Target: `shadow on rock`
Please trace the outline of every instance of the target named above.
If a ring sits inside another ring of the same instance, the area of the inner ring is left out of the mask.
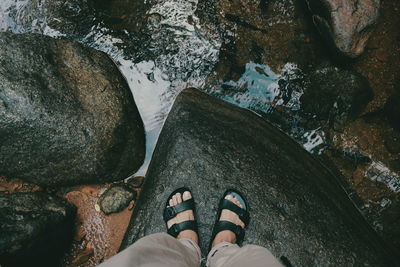
[[[75,207],[61,199],[47,194],[39,192],[40,193],[18,193],[8,194],[0,193],[0,264],[5,267],[30,266],[59,266],[61,258],[72,241],[75,212]]]

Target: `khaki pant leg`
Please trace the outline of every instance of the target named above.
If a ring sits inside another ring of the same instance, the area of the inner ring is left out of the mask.
[[[233,244],[225,242],[223,242],[214,247],[210,252],[208,256],[207,263],[207,267],[284,267],[272,254],[269,250],[263,247],[259,246],[251,245],[247,245],[243,247],[239,247],[237,244]]]
[[[98,266],[99,267],[169,267],[197,267],[200,265],[201,255],[200,248],[196,243],[189,239],[181,239],[179,240],[165,233],[157,233],[142,238],[127,248]]]

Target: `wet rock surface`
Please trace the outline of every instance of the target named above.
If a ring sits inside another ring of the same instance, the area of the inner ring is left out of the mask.
[[[126,185],[120,184],[116,184],[111,186],[100,196],[99,200],[99,204],[102,211],[107,215],[119,212],[126,208],[132,200],[136,199],[137,194],[136,191],[130,190]]]
[[[300,98],[302,111],[306,114],[321,120],[337,120],[345,118],[354,119],[361,113],[373,97],[373,93],[366,79],[355,71],[340,69],[331,65],[323,65],[316,68],[306,76],[303,86],[304,93]]]
[[[313,15],[312,16],[314,22],[322,36],[341,52],[345,55],[352,58],[356,57],[363,53],[367,42],[377,22],[379,16],[380,0],[365,0],[361,1],[355,0],[306,0],[307,3]]]
[[[10,266],[57,266],[60,262],[62,256],[72,241],[75,212],[75,207],[61,199],[41,192],[34,193],[18,193],[8,194],[0,193],[0,264],[5,267]]]
[[[400,93],[398,93],[390,97],[385,105],[384,109],[386,117],[390,124],[395,130],[400,131]]]
[[[197,202],[197,212],[200,222],[201,248],[206,253],[219,199],[226,188],[239,188],[249,199],[251,210],[251,222],[246,234],[245,243],[259,244],[272,250],[277,257],[285,256],[296,266],[361,265],[386,266],[391,260],[391,254],[382,257],[383,250],[387,249],[361,216],[336,178],[314,158],[281,132],[252,113],[238,108],[192,89],[185,91],[178,96],[163,129],[151,163],[144,187],[123,243],[123,249],[141,237],[151,233],[165,231],[165,226],[162,220],[162,212],[165,201],[171,191],[180,186],[190,187]]]
[[[132,214],[133,205],[120,212],[106,215],[98,208],[100,194],[109,188],[111,184],[103,184],[101,185],[88,185],[75,187],[64,195],[65,199],[77,207],[77,217],[75,234],[71,250],[64,256],[62,267],[73,266],[82,266],[87,267],[96,266],[117,253]],[[130,203],[135,205],[135,202]]]
[[[0,163],[0,174],[12,178],[20,178],[42,186],[55,186],[94,182],[114,181],[126,178],[137,170],[143,162],[145,150],[143,124],[126,81],[112,61],[105,54],[72,41],[54,39],[34,34],[18,35],[1,32],[0,37],[0,138],[1,142]]]
[[[393,154],[399,154],[400,152],[400,132],[394,131],[385,141],[385,146],[388,151]]]
[[[127,0],[92,0],[92,5],[98,16],[102,17],[105,23],[111,28],[117,31],[126,30],[133,32],[137,32],[141,30],[145,26],[147,19],[146,13],[150,6],[150,2],[143,0],[137,0],[133,1]]]

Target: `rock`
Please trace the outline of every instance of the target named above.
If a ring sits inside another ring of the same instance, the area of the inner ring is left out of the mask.
[[[386,148],[390,153],[395,154],[400,153],[400,133],[396,131],[394,131],[389,137],[385,138],[385,142],[384,143]]]
[[[84,250],[80,251],[78,255],[76,257],[71,263],[70,266],[73,267],[86,266],[83,264],[86,264],[89,259],[94,255],[94,249],[92,248],[85,248]]]
[[[390,97],[385,105],[384,109],[385,115],[387,119],[390,124],[395,130],[400,131],[400,93],[399,93]]]
[[[330,119],[339,120],[346,118],[351,120],[356,118],[373,97],[373,92],[369,85],[368,81],[361,75],[353,71],[341,69],[327,64],[323,64],[312,71],[306,76],[304,86],[304,94],[300,97],[302,111],[311,117],[315,117],[319,120],[325,120]]]
[[[129,1],[123,0],[90,0],[95,10],[100,14],[103,19],[104,23],[109,27],[115,30],[127,30],[131,32],[138,32],[143,26],[144,28],[146,22],[149,17],[148,11],[150,4],[148,1],[142,0]]]
[[[135,199],[137,195],[136,191],[131,190],[126,186],[122,184],[116,184],[111,186],[100,196],[99,200],[99,204],[101,209],[104,213],[108,215],[112,213],[116,213],[121,211],[128,206],[131,201]]]
[[[36,193],[20,193],[8,194],[0,193],[0,265],[4,267],[11,266],[58,266],[61,257],[71,243],[73,236],[73,230],[75,214],[75,207],[63,200],[45,193],[34,192]]]
[[[126,81],[110,58],[103,53],[69,40],[58,40],[34,34],[15,35],[8,33],[0,33],[0,174],[10,178],[19,178],[39,185],[52,187],[85,183],[99,183],[124,179],[135,172],[142,164],[145,152],[143,124]]]
[[[396,160],[391,160],[389,163],[390,168],[396,172],[400,172],[400,159],[394,159]]]
[[[400,93],[400,74],[398,74],[398,76],[396,80],[396,83],[394,87],[395,92]]]
[[[245,242],[265,246],[277,256],[286,256],[294,266],[383,266],[392,260],[390,252],[382,258],[387,248],[357,210],[336,177],[300,146],[280,131],[250,111],[244,110],[191,89],[185,91],[178,96],[163,128],[146,177],[146,181],[135,209],[121,249],[126,247],[142,237],[151,233],[167,231],[161,215],[167,197],[175,189],[182,186],[188,186],[192,190],[197,203],[197,215],[200,220],[200,245],[205,256],[206,254],[219,199],[227,188],[237,188],[248,197],[251,209],[251,221],[246,233]]]
[[[92,26],[96,24],[95,20],[101,20],[104,26],[117,30],[139,31],[140,27],[146,22],[149,3],[143,0],[128,1],[124,0],[54,0],[50,1],[30,0],[27,4],[18,7],[18,11],[24,14],[24,16],[15,16],[12,12],[10,15],[17,23],[20,27],[32,29],[44,34],[66,35],[70,38],[81,38],[90,34],[92,30]],[[48,27],[42,27],[47,24]]]
[[[336,47],[339,51],[350,58],[354,58],[362,54],[369,38],[377,22],[379,16],[380,0],[365,0],[361,1],[355,0],[306,0],[307,4],[313,15],[312,16],[314,23],[323,37],[332,45]]]
[[[127,185],[132,188],[140,188],[142,186],[144,179],[145,178],[141,176],[137,176],[132,178],[127,181]]]
[[[264,1],[250,0],[246,1],[236,0],[205,0],[206,4],[199,4],[196,13],[201,22],[207,22],[201,27],[209,29],[212,24],[218,31],[222,42],[219,54],[219,59],[214,69],[217,75],[216,79],[225,81],[236,80],[242,75],[246,64],[252,62],[267,65],[275,72],[280,72],[285,64],[290,62],[300,66],[306,66],[315,61],[320,62],[321,58],[325,58],[325,54],[321,53],[320,44],[313,41],[319,41],[319,37],[313,30],[314,26],[310,23],[306,14],[301,10],[300,1],[288,1],[272,0]],[[219,84],[215,90],[220,90]]]

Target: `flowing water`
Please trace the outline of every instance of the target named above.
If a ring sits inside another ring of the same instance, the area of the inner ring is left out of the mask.
[[[218,58],[220,43],[218,39],[212,38],[195,25],[188,22],[189,17],[195,21],[194,13],[197,5],[197,1],[178,0],[174,1],[156,1],[147,12],[148,24],[145,41],[151,45],[142,47],[141,55],[145,53],[152,55],[143,60],[139,56],[124,48],[132,45],[136,45],[143,40],[124,31],[122,38],[114,37],[111,30],[106,27],[103,22],[96,19],[91,19],[92,25],[88,25],[78,32],[63,32],[63,27],[56,29],[49,26],[50,22],[58,21],[62,24],[63,17],[54,17],[47,8],[46,1],[25,1],[3,0],[0,4],[0,30],[18,33],[34,32],[57,38],[64,37],[76,40],[108,54],[115,62],[127,80],[144,123],[147,141],[147,152],[144,166],[140,169],[137,175],[144,175],[161,128],[175,98],[180,91],[188,87],[202,87],[205,77],[209,74]],[[69,8],[71,12],[76,12],[75,17],[76,23],[80,23],[82,9],[77,5],[73,7],[74,1]],[[86,6],[84,0],[82,5]],[[86,15],[86,11],[82,16]]]
[[[96,17],[96,13],[87,0],[62,2],[61,8],[68,10],[61,15],[53,10],[57,5],[49,3],[58,1],[42,0],[3,0],[0,4],[0,30],[18,33],[38,33],[57,38],[70,38],[107,53],[115,62],[127,80],[144,123],[147,141],[147,150],[145,163],[136,175],[144,175],[146,171],[160,131],[175,98],[181,90],[190,87],[204,88],[206,79],[211,73],[218,60],[222,41],[216,29],[210,31],[210,27],[202,27],[195,13],[199,1],[175,0],[152,1],[145,15],[145,33],[116,32],[108,28],[101,18]],[[299,110],[299,98],[302,94],[301,89],[289,96],[289,100],[284,101],[284,93],[278,84],[284,75],[294,78],[297,66],[290,63],[286,64],[281,73],[274,73],[268,66],[249,62],[246,66],[246,71],[238,81],[221,81],[221,86],[242,88],[242,91],[231,94],[214,94],[222,99],[242,107],[258,112],[268,112],[278,105],[294,110]],[[312,151],[321,144],[323,139],[312,132],[302,132],[306,150]],[[283,23],[285,10],[282,6],[283,14],[276,23]],[[70,28],[74,23],[79,26]]]

